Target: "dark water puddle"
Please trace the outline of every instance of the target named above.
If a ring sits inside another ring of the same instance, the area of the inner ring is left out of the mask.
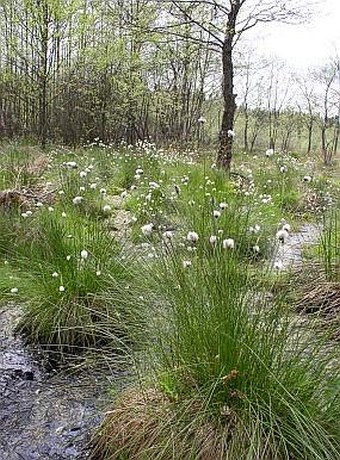
[[[39,356],[27,349],[21,340],[13,336],[13,329],[20,314],[18,308],[7,308],[0,311],[0,460],[52,460],[87,459],[87,445],[92,433],[102,420],[104,409],[108,402],[107,390],[112,383],[98,370],[88,370],[71,374],[64,372],[46,372],[39,362]]]

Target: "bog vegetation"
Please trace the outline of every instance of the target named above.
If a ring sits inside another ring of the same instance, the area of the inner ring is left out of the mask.
[[[224,123],[230,95],[221,95],[219,73],[221,64],[214,53],[217,30],[228,10],[217,2],[112,1],[108,2],[16,2],[0,1],[2,27],[0,36],[3,52],[0,61],[0,131],[3,138],[0,147],[0,295],[3,308],[20,308],[22,312],[16,331],[30,345],[44,352],[53,364],[80,361],[121,371],[126,377],[124,388],[112,396],[112,403],[91,443],[91,455],[94,460],[238,460],[336,460],[340,451],[340,375],[339,352],[340,324],[340,182],[338,153],[339,125],[339,61],[333,60],[323,68],[293,79],[278,61],[259,65],[261,59],[245,49],[240,62],[231,54],[235,70],[232,81],[239,89],[238,108],[228,126]],[[233,160],[226,169],[214,150],[229,154],[232,148]],[[308,245],[300,241],[302,224],[312,236]],[[266,13],[280,17],[279,0]],[[258,13],[256,24],[267,19]]]

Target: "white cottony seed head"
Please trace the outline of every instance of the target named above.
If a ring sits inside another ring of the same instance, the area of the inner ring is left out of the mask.
[[[286,243],[287,239],[289,238],[289,234],[287,230],[281,229],[283,230],[279,230],[276,234],[276,238],[282,243]]]
[[[80,204],[81,204],[82,200],[83,202],[83,197],[81,196],[75,196],[77,197],[73,198],[73,203],[77,205]]]
[[[223,240],[223,248],[226,249],[234,249],[235,245],[234,239],[230,238]]]
[[[274,269],[278,271],[282,270],[283,266],[283,262],[280,260],[279,260],[275,262],[274,265]]]
[[[217,241],[217,236],[215,235],[211,235],[209,239],[209,241],[211,245],[215,245]]]
[[[198,241],[199,237],[197,233],[192,231],[190,232],[188,232],[187,237],[187,241],[193,242],[196,243]]]
[[[162,235],[163,239],[165,240],[169,240],[173,238],[174,234],[174,232],[172,231],[165,231]]]
[[[104,213],[109,214],[111,213],[111,206],[109,205],[104,205],[103,210]]]
[[[151,234],[153,230],[154,224],[150,223],[151,224],[147,224],[141,227],[141,231],[143,235],[147,236]]]
[[[89,255],[88,251],[84,249],[84,250],[81,251],[80,255],[82,260],[86,260],[87,259]]]
[[[291,229],[291,228],[290,224],[287,223],[282,226],[282,230],[286,231],[286,232],[290,233]]]

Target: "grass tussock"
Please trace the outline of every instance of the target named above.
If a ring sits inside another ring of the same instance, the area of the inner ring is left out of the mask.
[[[183,263],[183,252],[170,243],[153,272],[155,286],[160,286],[163,298],[162,310],[155,311],[148,375],[153,375],[156,383],[150,386],[153,397],[143,400],[143,388],[135,390],[140,399],[131,398],[132,406],[124,404],[129,393],[119,400],[104,425],[95,451],[98,459],[197,459],[204,460],[212,458],[250,460],[335,459],[340,446],[339,404],[339,369],[329,372],[332,357],[324,354],[322,343],[298,328],[285,305],[285,298],[268,299],[262,294],[254,282],[250,265],[244,262],[242,239],[248,224],[239,218],[239,226],[235,230],[234,245],[225,245],[219,238],[211,249],[206,246],[207,235],[202,234],[187,243],[190,248]]]

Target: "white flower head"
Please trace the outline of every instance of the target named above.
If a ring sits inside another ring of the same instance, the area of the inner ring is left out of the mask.
[[[68,216],[67,215],[66,212],[62,212],[61,216],[64,218]]]
[[[85,171],[81,171],[79,174],[80,178],[85,178],[87,176],[87,172]]]
[[[258,245],[254,245],[253,248],[252,247],[254,253],[259,253],[260,251],[260,247]]]
[[[197,121],[198,121],[199,124],[205,124],[206,122],[206,118],[202,116],[200,116]]]
[[[48,209],[49,212],[53,212],[54,210],[55,209],[51,206],[49,206]]]
[[[276,233],[276,237],[282,244],[286,243],[287,239],[289,238],[289,234],[287,230],[281,229]]]
[[[137,168],[135,172],[135,174],[140,176],[140,174],[141,176],[144,172],[142,168]]]
[[[227,203],[223,202],[222,201],[219,205],[220,209],[224,210],[227,209],[228,205]]]
[[[291,232],[291,225],[287,223],[286,223],[282,226],[282,230],[284,230],[289,233]]]
[[[153,223],[148,223],[150,224],[147,224],[141,227],[141,231],[143,235],[148,236],[152,233],[154,225]]]
[[[110,214],[112,210],[112,209],[110,205],[107,204],[103,206],[103,212],[106,214]]]
[[[215,235],[211,235],[209,239],[209,241],[211,245],[215,245],[217,241],[217,236]]]
[[[165,231],[164,233],[163,231],[162,237],[165,241],[167,240],[171,240],[174,236],[174,232],[172,231]]]
[[[80,254],[82,260],[86,260],[88,258],[89,254],[87,250],[83,249]]]
[[[75,196],[77,197],[73,198],[73,200],[72,200],[75,205],[81,204],[83,200],[83,197],[81,196]]]
[[[160,185],[156,182],[153,181],[149,182],[149,187],[152,189],[159,189],[160,187]]]
[[[40,208],[44,206],[42,202],[37,202],[35,206],[38,208]]]
[[[312,181],[312,177],[308,175],[306,175],[305,177],[304,175],[303,181],[308,183]]]
[[[221,212],[217,210],[214,210],[213,213],[213,217],[217,219],[218,218],[221,216]]]
[[[10,292],[12,294],[17,294],[19,290],[17,289],[19,288],[15,287],[11,289]]]
[[[96,276],[100,276],[101,275],[101,271],[99,270],[96,271]]]
[[[105,196],[107,192],[105,188],[101,188],[99,192],[100,192],[100,194],[104,196],[104,194]]]
[[[32,216],[33,212],[29,210],[27,211],[26,212],[27,216]]]
[[[226,239],[224,239],[222,243],[224,249],[234,249],[235,245],[235,243],[234,239],[230,238]]]
[[[65,287],[62,285],[60,285],[59,288],[59,292],[62,292],[60,293],[65,292]]]
[[[27,218],[28,217],[27,213],[21,213],[21,215],[23,218]]]
[[[90,189],[95,190],[97,187],[97,183],[91,183],[90,185]]]
[[[274,269],[278,271],[281,271],[283,268],[283,264],[282,260],[278,260],[276,261],[275,261],[274,265]]]
[[[78,167],[76,162],[74,161],[71,161],[64,163],[64,166],[69,169],[76,169]]]
[[[227,135],[229,138],[234,138],[235,136],[235,132],[232,130],[228,130]]]
[[[183,260],[183,261],[182,263],[184,268],[188,268],[192,266],[192,262],[189,260]]]
[[[59,276],[58,272],[53,272],[51,276],[54,278],[60,277]]]
[[[128,192],[125,190],[121,193],[120,197],[121,195],[121,199],[122,197],[123,199],[127,197],[128,196]]]
[[[265,154],[267,157],[271,157],[274,153],[274,149],[267,149]]]
[[[199,237],[199,236],[196,232],[192,231],[190,231],[189,233],[188,231],[187,237],[187,241],[189,241],[195,243],[198,241]]]

